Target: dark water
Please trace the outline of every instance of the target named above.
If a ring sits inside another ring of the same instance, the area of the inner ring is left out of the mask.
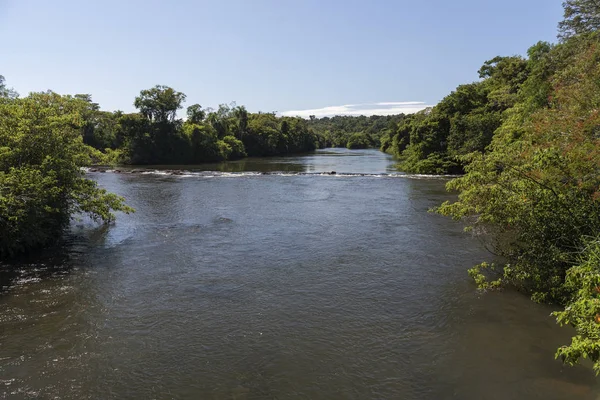
[[[565,368],[552,357],[557,346],[566,343],[572,331],[556,327],[548,307],[533,304],[528,298],[512,292],[477,294],[465,271],[470,265],[490,258],[477,241],[462,232],[461,225],[425,211],[451,196],[445,193],[443,179],[419,179],[392,175],[390,159],[377,151],[333,151],[298,157],[247,161],[211,167],[228,173],[187,173],[183,175],[92,173],[102,186],[125,196],[137,211],[108,229],[95,229],[86,221],[77,222],[68,245],[13,271],[3,267],[0,300],[0,398],[130,399],[598,399],[598,382],[588,367]],[[230,173],[243,170],[287,172],[267,175]],[[333,170],[350,175],[327,176],[316,173]]]

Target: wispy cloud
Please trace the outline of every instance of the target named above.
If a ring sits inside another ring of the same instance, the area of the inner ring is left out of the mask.
[[[337,106],[331,106],[318,109],[298,110],[284,111],[279,114],[283,116],[296,116],[304,118],[308,118],[311,114],[318,118],[325,117],[330,117],[338,115],[343,115],[356,116],[363,115],[367,116],[376,115],[393,115],[402,113],[407,114],[415,113],[429,107],[425,102],[415,101],[409,101],[405,102],[381,102],[375,103],[353,104]]]

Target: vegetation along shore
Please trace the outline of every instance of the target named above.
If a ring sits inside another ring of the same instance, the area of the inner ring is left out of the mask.
[[[62,95],[49,91],[20,96],[0,78],[0,256],[5,259],[53,244],[69,224],[72,215],[85,214],[98,221],[112,222],[116,212],[133,212],[124,199],[99,187],[82,169],[91,165],[182,165],[309,152],[323,147],[377,148],[396,157],[400,171],[421,174],[461,174],[446,185],[459,197],[436,207],[435,212],[461,220],[505,262],[501,265],[484,263],[469,270],[480,289],[489,290],[510,286],[530,295],[533,300],[564,307],[554,314],[560,324],[574,326],[576,333],[570,345],[559,348],[556,356],[570,365],[589,358],[600,374],[600,31],[600,3],[590,0],[569,0],[564,3],[565,17],[559,25],[558,43],[539,42],[531,45],[526,56],[499,56],[484,62],[479,72],[480,80],[459,86],[434,107],[409,115],[308,118],[281,116],[274,112],[253,113],[235,103],[212,109],[196,104],[187,107],[184,116],[179,116],[187,95],[162,84],[143,91],[133,101],[138,113],[102,111],[89,94]]]

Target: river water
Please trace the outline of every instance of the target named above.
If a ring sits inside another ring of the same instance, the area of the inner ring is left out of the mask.
[[[462,232],[461,224],[427,212],[429,208],[454,197],[444,191],[445,179],[394,174],[391,158],[374,150],[351,151],[330,149],[303,156],[248,160],[193,169],[174,176],[160,170],[141,173],[89,173],[102,186],[125,197],[137,213],[119,216],[115,225],[100,229],[84,219],[76,221],[65,245],[38,257],[0,268],[0,398],[129,399],[599,399],[599,384],[588,366],[565,367],[553,358],[556,347],[567,343],[573,331],[556,327],[549,307],[535,304],[516,292],[478,294],[465,269],[491,257],[477,240]],[[337,175],[321,174],[335,170]]]

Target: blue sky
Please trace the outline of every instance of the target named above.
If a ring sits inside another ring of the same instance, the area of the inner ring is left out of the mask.
[[[290,113],[295,115],[366,114],[416,110],[439,101],[459,84],[477,80],[477,71],[484,61],[498,55],[524,54],[529,46],[540,40],[555,42],[557,22],[562,18],[561,0],[430,0],[426,1],[382,0],[254,0],[200,1],[114,0],[94,1],[72,0],[0,0],[0,74],[21,94],[50,89],[63,94],[90,93],[103,109],[134,111],[133,100],[140,90],[159,84],[170,86],[187,94],[187,104],[199,103],[206,108],[234,101],[252,111]]]

